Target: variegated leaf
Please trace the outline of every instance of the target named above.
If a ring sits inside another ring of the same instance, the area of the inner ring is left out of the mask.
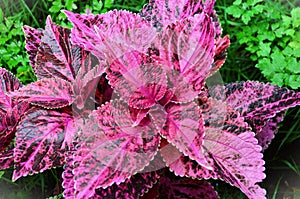
[[[25,46],[27,53],[29,56],[30,63],[33,69],[34,68],[36,67],[36,57],[40,46],[41,40],[43,36],[43,30],[39,29],[36,29],[25,25],[24,27],[23,25],[23,30],[25,34],[26,46]]]
[[[7,69],[0,68],[0,137],[1,141],[0,146],[0,154],[5,152],[10,143],[12,142],[15,135],[15,128],[17,124],[22,116],[29,108],[28,103],[24,103],[13,100],[10,98],[9,93],[19,89],[22,86],[19,80],[11,73],[6,70]]]
[[[214,62],[212,66],[212,67],[209,72],[209,76],[210,76],[217,72],[225,62],[227,55],[226,49],[227,49],[230,44],[229,36],[228,35],[222,38],[219,38],[216,42],[216,46],[214,54]]]
[[[167,81],[166,74],[162,65],[161,65],[156,62],[149,62],[149,61],[147,56],[136,51],[132,51],[132,52],[125,54],[109,66],[107,72],[107,78],[109,79],[109,83],[113,86],[115,92],[119,94],[129,105],[135,108],[145,109],[149,108],[159,101],[164,95],[166,91],[167,87]]]
[[[251,199],[256,199],[265,198],[266,191],[256,184],[265,178],[264,169],[264,163],[261,152],[261,147],[258,145],[253,133],[248,125],[239,114],[239,113],[224,103],[211,99],[200,100],[201,110],[204,118],[205,132],[203,147],[205,156],[210,164],[213,168],[212,170],[208,170],[200,165],[195,161],[191,160],[187,157],[182,156],[176,159],[171,157],[178,157],[179,151],[174,147],[168,146],[162,150],[162,154],[171,170],[177,175],[182,176],[186,175],[195,178],[217,178],[222,179],[240,189]]]
[[[207,162],[203,154],[202,147],[203,138],[204,134],[203,122],[200,111],[197,105],[193,101],[185,104],[177,104],[171,103],[167,105],[165,109],[167,114],[166,115],[166,121],[164,125],[161,130],[161,135],[166,138],[169,142],[181,151],[182,151],[184,155],[188,156],[197,162],[201,165],[207,168],[212,168]],[[154,121],[161,118],[155,118],[154,116]]]
[[[15,136],[16,128],[16,127],[21,118],[24,114],[25,112],[29,110],[30,106],[27,102],[19,102],[11,109],[7,109],[7,110],[6,114],[2,117],[0,117],[1,121],[0,128],[0,136],[1,140],[0,147],[0,153],[5,153],[6,148],[12,143]]]
[[[154,125],[146,119],[137,126],[133,125],[128,106],[123,102],[119,100],[113,100],[112,104],[108,103],[103,106],[99,109],[91,114],[89,119],[83,127],[78,146],[75,152],[74,174],[75,178],[75,198],[81,198],[92,197],[94,189],[101,188],[105,188],[114,184],[119,184],[123,182],[131,176],[144,169],[154,157],[157,152],[160,139]]]
[[[127,11],[118,11],[114,10],[101,15],[83,14],[80,15],[65,11],[68,18],[74,25],[72,29],[72,42],[93,53],[98,57],[106,60],[110,63],[117,59],[125,53],[129,53],[133,50],[141,52],[145,52],[150,45],[156,34],[155,29],[151,27],[149,23],[148,23],[137,15]]]
[[[205,79],[207,78],[211,69],[214,59],[214,53],[215,49],[214,38],[215,37],[214,28],[210,18],[203,13],[201,13],[172,25],[168,26],[165,31],[162,32],[159,39],[153,48],[157,49],[159,52],[159,56],[171,70],[175,70],[180,74],[170,78],[170,84],[178,88],[178,92],[180,95],[180,89],[188,84],[192,85],[187,88],[193,95],[187,95],[193,99],[200,91],[204,84]],[[188,99],[184,99],[185,102]]]
[[[93,67],[89,70],[80,70],[79,74],[76,78],[75,82],[73,86],[73,90],[76,98],[74,104],[80,109],[86,108],[95,109],[95,100],[97,87],[101,82],[100,81],[101,77],[104,73],[106,68],[105,69],[105,65],[102,61],[97,63],[99,64]],[[80,73],[85,72],[85,74],[80,75],[82,74]],[[105,85],[101,85],[99,86],[103,86]]]
[[[16,180],[21,177],[30,174],[38,173],[50,168],[60,166],[64,163],[65,153],[71,144],[75,129],[74,128],[73,119],[70,108],[66,107],[58,110],[45,110],[38,108],[33,108],[29,110],[19,123],[17,129],[14,154],[15,158],[15,168],[13,176],[13,180]]]
[[[213,94],[214,98],[226,101],[230,105],[238,111],[245,119],[245,121],[249,123],[256,135],[262,147],[266,148],[274,136],[274,134],[277,130],[277,128],[270,128],[270,125],[274,126],[273,122],[278,123],[283,119],[281,117],[273,119],[277,114],[282,114],[289,108],[294,107],[300,104],[300,92],[296,92],[283,88],[276,86],[271,85],[267,83],[263,83],[251,81],[246,82],[232,83],[225,86],[225,88],[220,86],[211,89]],[[267,126],[263,133],[262,129]],[[267,137],[267,141],[262,141]],[[269,119],[270,123],[268,125]]]
[[[122,183],[118,185],[115,184],[105,189],[100,188],[96,190],[96,194],[91,198],[96,199],[108,199],[112,198],[117,199],[136,199],[148,192],[159,179],[162,172],[161,167],[162,167],[164,163],[162,161],[160,156],[158,157],[157,157],[152,161],[150,163],[144,170],[132,176],[131,178],[127,179]]]
[[[8,95],[8,93],[19,89],[22,85],[20,81],[10,72],[3,68],[0,68],[0,116],[6,114],[6,113],[8,109],[12,109],[15,103],[13,103],[11,99]]]
[[[50,17],[48,17],[46,23],[44,34],[41,40],[36,59],[36,66],[34,69],[36,74],[39,79],[46,78],[60,78],[70,82],[74,81],[78,71],[81,66],[82,58],[82,50],[80,47],[76,46],[70,42],[70,30],[54,24],[53,23]]]
[[[72,104],[73,100],[73,96],[72,85],[68,82],[64,80],[57,78],[51,78],[49,79],[42,79],[38,81],[23,87],[20,89],[10,94],[10,96],[18,100],[26,101],[27,102],[47,108],[60,108]]]

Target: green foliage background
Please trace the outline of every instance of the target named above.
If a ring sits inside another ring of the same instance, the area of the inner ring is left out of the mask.
[[[229,34],[231,39],[231,45],[228,50],[227,60],[220,72],[225,83],[247,80],[255,80],[268,82],[300,91],[300,0],[217,0],[216,7],[223,29],[223,35]],[[36,28],[44,28],[46,18],[49,14],[55,23],[67,27],[71,27],[64,14],[59,11],[64,9],[80,13],[85,13],[87,8],[94,14],[103,13],[112,9],[126,9],[137,13],[148,0],[107,0],[103,1],[91,0],[0,0],[0,66],[12,71],[22,82],[26,84],[36,80],[26,54],[24,34],[21,27],[25,24]],[[299,168],[300,160],[295,159],[295,156],[287,156],[286,151],[292,145],[299,143],[300,133],[300,111],[292,108],[286,115],[285,121],[281,124],[281,128],[271,146],[266,152],[265,158],[266,162],[267,176],[275,174],[271,172],[283,173],[289,172],[299,177]],[[5,187],[15,190],[7,192],[9,198],[32,198],[35,192],[41,194],[45,197],[56,199],[62,198],[60,177],[62,169],[58,168],[19,180],[15,183],[11,182],[11,169],[0,173],[0,197]],[[291,188],[284,184],[284,174],[282,174],[271,183],[279,186],[269,186],[269,178],[262,185],[268,189],[269,198],[278,198],[286,193],[284,188]],[[240,191],[220,181],[211,181],[218,191],[221,198],[246,198]]]

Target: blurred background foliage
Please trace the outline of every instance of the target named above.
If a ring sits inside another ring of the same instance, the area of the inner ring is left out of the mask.
[[[231,44],[228,50],[228,54],[226,62],[220,71],[224,83],[249,80],[255,80],[267,82],[299,91],[300,83],[300,0],[217,0],[215,8],[223,29],[223,35],[230,34]],[[36,80],[26,54],[24,34],[22,30],[22,25],[28,25],[37,28],[44,28],[46,19],[49,14],[55,23],[67,27],[71,27],[64,14],[59,11],[64,9],[83,14],[88,9],[95,14],[103,13],[112,9],[126,9],[137,13],[148,0],[107,0],[103,1],[95,0],[0,0],[0,66],[12,71],[25,85]],[[293,199],[300,198],[300,173],[299,169],[300,158],[297,152],[300,139],[300,111],[298,107],[288,111],[278,133],[271,145],[265,152],[266,169],[267,177],[261,185],[268,190],[268,198],[286,198]],[[44,198],[58,199],[62,198],[61,191],[61,168],[50,170],[40,174],[21,179],[14,183],[10,181],[12,170],[0,171],[0,198],[36,198],[37,194]],[[246,198],[239,190],[221,181],[211,181],[218,191],[221,198]],[[11,189],[15,191],[3,191]]]

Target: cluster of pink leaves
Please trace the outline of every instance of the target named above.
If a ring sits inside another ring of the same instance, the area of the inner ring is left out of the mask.
[[[221,28],[214,10],[214,1],[180,0],[151,0],[137,15],[127,11],[113,11],[98,15],[65,12],[74,27],[70,30],[56,25],[48,17],[44,31],[25,26],[27,52],[38,81],[24,86],[10,73],[4,69],[0,69],[0,140],[0,169],[14,167],[13,179],[41,172],[54,167],[64,166],[63,183],[65,198],[138,198],[148,193],[161,198],[219,198],[213,188],[205,179],[221,179],[240,189],[250,198],[255,199],[265,198],[266,192],[257,184],[264,179],[264,164],[262,152],[268,145],[274,136],[286,110],[300,104],[300,94],[289,90],[268,84],[249,81],[207,88],[205,81],[217,71],[225,61],[229,40],[228,36],[221,37]],[[149,191],[154,185],[156,192]]]

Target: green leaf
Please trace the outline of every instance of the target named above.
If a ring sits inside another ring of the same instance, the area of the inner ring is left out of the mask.
[[[0,8],[0,23],[2,23],[4,18],[4,14],[3,13],[2,8]]]
[[[295,33],[295,30],[293,29],[287,29],[285,32],[286,35],[293,37]]]
[[[292,20],[293,27],[298,28],[300,25],[300,7],[296,7],[298,8],[294,8],[291,12]]]
[[[300,45],[299,47],[295,48],[293,52],[293,55],[296,57],[300,58]]]
[[[229,7],[226,9],[227,14],[231,15],[235,18],[240,18],[244,11],[245,10],[243,10],[238,6],[234,5]]]
[[[292,18],[288,16],[284,15],[282,15],[282,19],[283,25],[287,27],[291,24],[292,20]]]
[[[269,78],[273,73],[271,66],[272,66],[271,61],[269,58],[265,58],[261,59],[257,62],[259,63],[254,66],[258,68],[262,71],[262,73],[265,77]]]
[[[242,2],[242,0],[235,0],[233,3],[233,5],[240,5]]]
[[[282,73],[275,73],[271,79],[272,83],[273,83],[281,87],[284,85],[285,85],[285,81],[289,76],[289,75]]]
[[[252,8],[252,9],[255,14],[259,14],[260,13],[264,10],[265,6],[261,5],[256,5],[256,6]]]
[[[105,0],[104,3],[104,8],[108,9],[112,8],[113,2],[113,0]]]
[[[291,47],[287,46],[286,46],[282,52],[284,55],[291,56],[294,54],[294,51]]]
[[[260,56],[264,57],[268,57],[271,51],[270,45],[272,44],[270,43],[266,43],[260,42],[259,45],[259,50],[257,51],[257,55]]]
[[[252,16],[253,18],[254,14],[251,10],[249,10],[245,12],[244,13],[241,18],[243,22],[247,25],[251,19]]]
[[[274,71],[279,71],[277,72],[283,71],[284,66],[286,66],[286,63],[287,65],[284,55],[279,51],[277,51],[271,54],[272,61],[272,64],[274,68]]]
[[[274,33],[271,31],[265,31],[261,32],[261,33],[257,35],[257,38],[262,41],[266,40],[273,41],[274,41],[275,37],[276,38]]]
[[[284,33],[285,35],[285,29],[283,27],[279,27],[279,28],[275,30],[275,33],[276,37],[277,37],[281,38]]]
[[[287,57],[288,61],[287,62],[286,69],[290,71],[293,74],[299,73],[300,73],[300,67],[300,62],[297,62],[297,59],[293,57]],[[300,74],[299,74],[299,78],[300,76]]]
[[[293,89],[298,89],[300,86],[300,75],[290,75],[288,79],[287,80],[287,85],[288,85]]]

